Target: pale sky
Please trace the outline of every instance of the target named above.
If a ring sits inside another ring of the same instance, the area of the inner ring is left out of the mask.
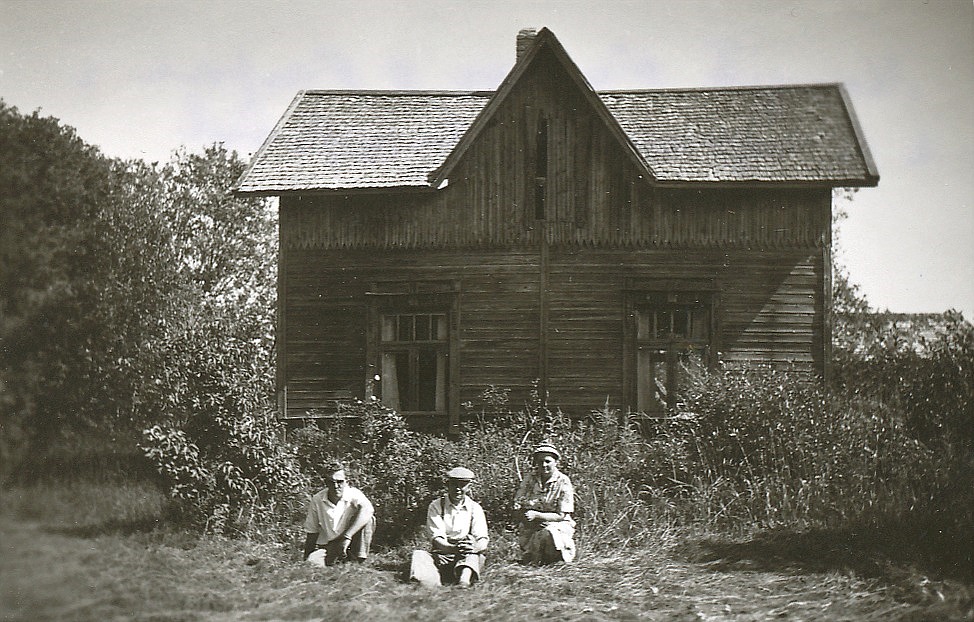
[[[845,83],[881,176],[879,186],[858,192],[841,227],[842,260],[873,306],[900,312],[936,312],[954,308],[974,319],[974,4],[969,0],[773,0],[563,0],[279,1],[0,0],[0,97],[22,111],[57,117],[109,156],[164,161],[179,145],[194,150],[219,141],[247,157],[256,151],[299,89],[396,89],[495,90],[514,63],[516,32],[523,27],[550,28],[596,90],[840,82]]]

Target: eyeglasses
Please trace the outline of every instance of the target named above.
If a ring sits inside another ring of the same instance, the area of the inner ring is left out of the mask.
[[[338,480],[332,479],[333,480],[328,480],[325,482],[329,485],[339,486],[345,484],[346,480],[342,479]]]

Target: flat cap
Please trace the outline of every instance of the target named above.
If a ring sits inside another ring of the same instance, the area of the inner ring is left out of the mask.
[[[447,472],[445,477],[448,479],[471,481],[475,480],[475,474],[470,470],[463,467],[455,467]]]

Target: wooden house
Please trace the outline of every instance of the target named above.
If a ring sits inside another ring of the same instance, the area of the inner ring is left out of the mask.
[[[327,413],[337,398],[382,399],[419,428],[457,431],[463,401],[474,400],[488,385],[507,388],[515,405],[523,402],[535,384],[550,405],[580,416],[607,403],[624,411],[649,412],[674,404],[685,378],[699,368],[761,362],[826,374],[829,345],[831,200],[833,187],[875,186],[879,179],[842,84],[596,92],[549,29],[518,33],[516,63],[496,91],[300,91],[236,185],[239,194],[279,196],[280,243],[277,375],[281,416],[294,419]]]

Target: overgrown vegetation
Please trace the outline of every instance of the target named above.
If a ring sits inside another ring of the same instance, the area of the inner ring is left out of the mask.
[[[80,453],[92,437],[101,437],[134,470],[150,468],[170,500],[162,516],[180,529],[290,543],[298,541],[302,503],[317,486],[322,464],[337,458],[347,463],[354,484],[366,490],[378,508],[380,545],[408,545],[446,468],[460,463],[478,473],[476,492],[502,542],[510,525],[509,503],[533,443],[550,439],[565,451],[562,466],[576,484],[580,549],[593,555],[650,544],[671,530],[741,535],[759,528],[808,534],[823,530],[904,552],[905,560],[970,581],[974,502],[974,329],[957,314],[949,313],[924,326],[897,324],[890,315],[875,314],[842,272],[837,275],[832,376],[829,386],[776,370],[757,368],[716,373],[692,388],[678,409],[637,432],[620,412],[563,413],[550,403],[509,404],[504,387],[486,387],[478,402],[467,404],[464,432],[457,441],[410,431],[400,415],[375,402],[344,403],[337,418],[284,435],[271,406],[275,241],[274,214],[263,201],[236,199],[228,190],[244,164],[217,145],[198,155],[179,150],[166,165],[108,160],[53,119],[24,115],[0,103],[0,290],[2,294],[0,322],[0,471],[5,481],[23,483],[51,463],[61,479],[78,464],[65,458],[66,443]]]
[[[63,455],[94,443],[128,457],[139,443],[169,484],[185,521],[215,529],[232,531],[264,521],[301,489],[301,480],[292,452],[282,440],[271,408],[273,324],[276,264],[276,214],[263,200],[234,198],[229,188],[245,167],[237,155],[216,144],[196,154],[179,149],[164,165],[107,159],[55,119],[22,114],[0,101],[0,293],[0,409],[0,476],[5,480],[28,477]]]

